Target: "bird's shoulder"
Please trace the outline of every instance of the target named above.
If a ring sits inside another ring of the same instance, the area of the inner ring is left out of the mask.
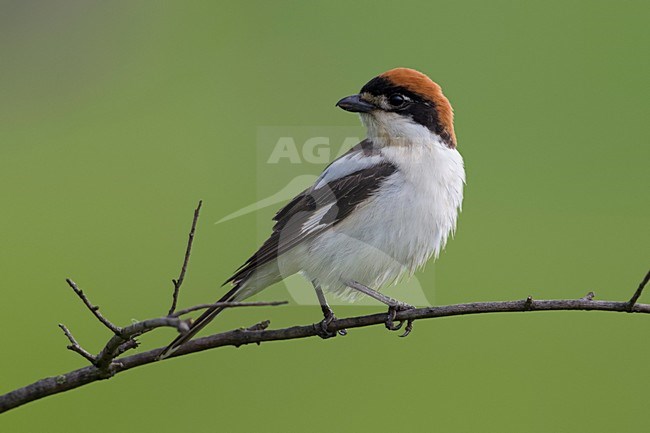
[[[279,210],[272,219],[277,222],[274,229],[280,229],[286,224],[282,223],[302,212],[314,212],[326,205],[336,204],[338,210],[355,206],[366,199],[379,187],[384,179],[396,171],[396,166],[387,160],[381,153],[380,149],[373,145],[371,140],[365,139],[328,165],[317,179],[314,184],[297,195],[286,205]]]

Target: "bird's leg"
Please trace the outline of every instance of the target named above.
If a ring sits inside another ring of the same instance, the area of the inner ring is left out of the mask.
[[[351,281],[346,283],[347,286],[351,288],[367,295],[389,306],[387,319],[385,323],[387,329],[394,331],[398,330],[403,326],[403,321],[400,321],[396,326],[394,323],[395,317],[398,311],[402,311],[415,308],[415,307],[387,296],[355,281]],[[408,335],[412,330],[413,324],[413,320],[407,320],[405,331],[402,335],[403,338]]]
[[[339,330],[336,332],[332,332],[328,331],[328,327],[331,322],[336,319],[336,317],[333,312],[327,301],[323,292],[320,286],[317,282],[313,281],[312,283],[318,298],[319,303],[323,312],[324,318],[318,325],[319,336],[324,339],[333,337],[337,335],[347,335],[347,331],[344,329]]]

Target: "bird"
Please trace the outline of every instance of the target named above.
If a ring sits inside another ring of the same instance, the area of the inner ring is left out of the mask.
[[[433,257],[437,258],[450,237],[454,234],[462,205],[465,182],[464,160],[457,149],[452,106],[439,85],[417,70],[399,67],[376,76],[366,83],[359,92],[338,101],[335,106],[358,115],[367,130],[367,137],[326,167],[314,183],[291,200],[275,214],[272,233],[264,243],[224,284],[232,284],[232,288],[217,302],[240,302],[293,274],[300,273],[312,284],[323,313],[323,320],[317,323],[318,336],[329,338],[347,331],[329,332],[328,325],[337,318],[328,304],[325,292],[353,301],[364,294],[388,305],[386,327],[393,331],[402,326],[393,322],[397,312],[414,307],[382,294],[381,289],[411,275]],[[200,331],[226,307],[212,306],[190,325],[189,331],[179,336],[160,353],[159,359],[168,357]],[[405,334],[413,327],[409,321]]]

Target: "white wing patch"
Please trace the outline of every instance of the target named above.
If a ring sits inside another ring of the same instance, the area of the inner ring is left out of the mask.
[[[302,234],[306,235],[316,231],[328,225],[327,223],[320,223],[323,218],[332,207],[336,205],[336,202],[334,202],[325,206],[318,210],[303,224],[302,229]]]

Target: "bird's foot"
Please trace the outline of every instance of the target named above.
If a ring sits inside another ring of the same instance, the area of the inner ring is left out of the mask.
[[[346,329],[342,329],[335,331],[329,331],[328,329],[331,322],[337,319],[332,310],[330,309],[324,309],[324,319],[320,322],[315,325],[317,333],[321,338],[326,339],[334,337],[338,335],[344,336],[348,334]]]
[[[394,322],[398,312],[408,310],[416,308],[415,307],[405,303],[398,301],[355,281],[347,281],[346,286],[365,294],[389,306],[387,318],[385,322],[386,328],[392,331],[400,330],[404,323],[403,319],[396,325]],[[412,331],[413,325],[413,319],[407,319],[407,321],[405,332],[400,336],[405,337]]]
[[[396,302],[393,304],[389,305],[387,317],[385,324],[386,328],[391,331],[396,331],[401,329],[405,321],[400,321],[395,325],[395,319],[397,312],[402,311],[410,310],[415,308],[414,306],[400,302]],[[413,328],[413,319],[408,319],[406,325],[405,330],[401,337],[405,337],[409,335]]]

